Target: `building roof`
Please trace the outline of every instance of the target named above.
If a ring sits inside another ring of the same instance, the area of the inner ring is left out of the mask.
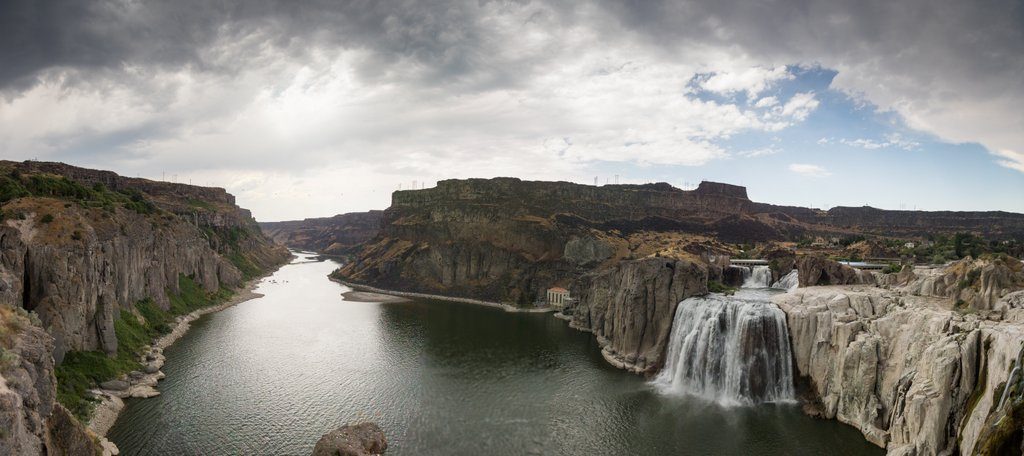
[[[547,290],[550,292],[568,292],[568,290],[564,288],[560,287],[552,287]]]

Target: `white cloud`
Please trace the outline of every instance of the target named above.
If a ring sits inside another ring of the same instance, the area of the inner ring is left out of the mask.
[[[751,67],[733,71],[725,71],[712,74],[700,83],[701,89],[721,94],[732,94],[738,92],[746,92],[748,98],[753,98],[776,82],[794,78],[784,65],[769,68],[759,67]]]
[[[815,178],[821,178],[830,176],[832,173],[819,165],[795,163],[789,165],[788,169],[792,172],[805,176]]]
[[[839,140],[840,143],[848,146],[861,148],[871,150],[893,147],[905,150],[915,150],[920,147],[920,143],[904,138],[898,134],[893,133],[885,135],[885,141],[879,141],[871,139],[861,138],[852,140],[844,138]]]
[[[750,158],[772,155],[782,152],[782,149],[775,145],[769,145],[771,146],[742,151],[737,153],[737,155]]]
[[[769,96],[759,99],[754,105],[755,107],[760,108],[764,108],[774,106],[779,103],[778,99],[774,96]]]
[[[802,92],[796,94],[787,101],[781,110],[781,115],[790,117],[798,121],[804,121],[810,113],[818,107],[820,103],[815,97],[814,92]]]

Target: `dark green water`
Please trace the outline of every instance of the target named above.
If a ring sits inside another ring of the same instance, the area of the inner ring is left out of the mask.
[[[258,288],[264,297],[200,319],[187,335],[167,350],[166,379],[160,385],[162,395],[152,399],[131,400],[109,435],[125,455],[308,455],[320,435],[342,424],[369,419],[380,423],[390,441],[389,455],[663,455],[758,455],[878,455],[883,451],[867,443],[855,429],[835,422],[809,419],[794,404],[726,408],[697,399],[662,395],[638,377],[606,365],[591,335],[570,329],[562,321],[545,314],[512,314],[480,306],[428,301],[389,304],[346,302],[339,295],[347,289],[326,279],[335,263],[311,263],[286,265]]]

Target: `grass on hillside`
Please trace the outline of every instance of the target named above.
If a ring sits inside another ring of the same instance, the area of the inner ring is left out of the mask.
[[[56,367],[57,387],[57,400],[67,408],[80,420],[87,421],[95,406],[95,401],[87,396],[87,391],[95,385],[142,367],[138,359],[144,346],[148,345],[156,338],[170,331],[170,324],[176,316],[187,314],[195,310],[225,302],[233,292],[223,288],[213,293],[208,293],[191,278],[183,275],[179,277],[180,293],[168,294],[171,304],[169,310],[160,309],[150,298],[137,302],[135,308],[142,321],[132,311],[122,310],[114,324],[118,345],[117,353],[112,357],[97,351],[75,351],[67,353],[62,364]]]
[[[88,187],[62,176],[42,174],[21,175],[16,170],[0,176],[0,204],[16,198],[32,196],[57,198],[76,202],[83,206],[96,207],[112,210],[114,206],[118,205],[142,214],[150,214],[157,211],[156,206],[145,198],[143,194],[133,189],[114,191],[99,183]]]

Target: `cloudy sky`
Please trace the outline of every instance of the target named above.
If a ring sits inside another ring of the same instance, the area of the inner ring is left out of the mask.
[[[505,176],[586,183],[664,181],[683,188],[707,179],[742,184],[757,201],[817,207],[866,204],[884,208],[1024,211],[1024,3],[1017,1],[906,0],[824,1],[811,0],[566,2],[472,1],[273,1],[269,0],[67,1],[3,0],[0,11],[0,158],[52,160],[150,178],[226,187],[261,220],[291,219],[387,207],[392,190],[432,184],[444,178]]]

